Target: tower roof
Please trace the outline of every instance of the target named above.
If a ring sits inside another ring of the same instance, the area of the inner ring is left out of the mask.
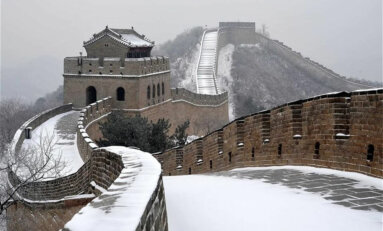
[[[106,28],[100,32],[93,35],[93,36],[90,40],[86,41],[84,41],[84,47],[106,36],[107,36],[124,45],[128,47],[152,47],[154,46],[154,42],[148,39],[143,35],[138,34],[133,28],[132,26],[132,29],[116,29],[108,28],[108,26],[106,26]]]

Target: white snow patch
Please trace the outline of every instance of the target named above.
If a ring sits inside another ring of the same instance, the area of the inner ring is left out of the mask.
[[[265,183],[260,180],[240,179],[227,177],[203,175],[187,175],[185,176],[178,176],[164,177],[164,182],[169,226],[169,230],[196,231],[230,231],[234,230],[249,231],[258,230],[325,231],[339,230],[358,231],[362,230],[375,231],[382,231],[382,214],[378,212],[357,210],[334,204],[318,195],[299,189],[294,189],[280,185]],[[302,171],[317,172],[317,168],[307,168]],[[301,166],[296,169],[302,170]],[[243,169],[236,169],[235,172]]]
[[[336,137],[350,137],[350,134],[338,133],[337,132]]]
[[[195,135],[191,135],[189,136],[188,136],[185,144],[191,143],[193,141],[201,137]]]
[[[70,230],[75,231],[79,230],[84,231],[102,231],[106,230],[121,231],[134,231],[139,223],[147,204],[156,188],[161,172],[161,167],[157,160],[150,154],[139,150],[118,146],[111,146],[102,149],[121,155],[125,168],[122,170],[120,175],[102,196],[96,198],[77,213],[64,227]]]
[[[181,70],[185,70],[184,73],[184,77],[185,77],[179,84],[179,86],[189,90],[192,91],[196,91],[195,72],[199,56],[200,45],[202,44],[198,43],[197,43],[193,49],[190,52],[187,57],[182,58],[184,59],[177,60]]]
[[[227,45],[220,49],[218,59],[217,77],[217,81],[218,89],[220,89],[220,91],[227,91],[229,96],[229,120],[231,121],[235,119],[234,107],[233,102],[234,102],[233,98],[233,94],[231,94],[230,89],[232,85],[233,79],[231,75],[232,63],[233,62],[232,55],[234,51],[235,47],[233,44],[227,44]]]
[[[327,175],[334,175],[351,179],[358,181],[359,181],[358,186],[363,187],[374,187],[378,189],[383,190],[383,183],[382,179],[369,176],[359,173],[344,171],[337,170],[325,168],[321,168],[306,166],[292,166],[286,165],[288,166],[282,166],[260,167],[252,167],[236,169],[230,170],[233,171],[239,171],[256,170],[279,169],[291,169],[300,171],[306,173],[315,173]]]

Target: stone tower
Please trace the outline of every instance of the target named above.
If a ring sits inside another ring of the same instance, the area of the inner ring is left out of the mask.
[[[73,103],[74,107],[79,108],[95,102],[105,97],[112,96],[113,100],[113,107],[119,109],[138,109],[153,105],[165,101],[170,98],[170,78],[169,61],[167,57],[160,56],[154,57],[150,54],[155,43],[148,39],[143,35],[138,34],[134,29],[112,29],[107,27],[99,33],[94,34],[90,40],[85,41],[83,45],[87,53],[87,56],[69,57],[64,58],[64,103]]]

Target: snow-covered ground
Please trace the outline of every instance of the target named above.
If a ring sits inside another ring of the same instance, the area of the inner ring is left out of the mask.
[[[212,175],[203,175],[171,176],[164,177],[164,183],[167,206],[169,227],[169,231],[196,231],[218,231],[273,230],[278,231],[282,230],[305,231],[310,230],[327,231],[336,230],[359,231],[363,230],[374,231],[382,231],[382,213],[375,211],[365,211],[349,208],[341,205],[333,204],[330,200],[326,200],[321,194],[310,192],[297,188],[283,186],[282,184],[271,183],[258,179],[248,179],[235,177]],[[347,177],[359,181],[361,185],[373,187],[381,185],[382,180],[354,173],[350,174],[338,171],[305,167],[293,167],[292,169],[298,170],[304,174],[330,174],[341,177]],[[239,174],[251,170],[251,168],[232,170],[228,174]],[[272,170],[278,168],[267,168]]]
[[[60,114],[51,118],[36,128],[32,132],[32,139],[25,139],[22,145],[22,149],[35,148],[39,146],[39,143],[42,137],[52,137],[53,135],[53,140],[55,143],[53,151],[53,158],[58,159],[61,155],[61,160],[65,167],[62,171],[62,175],[68,175],[73,173],[77,171],[84,163],[79,154],[77,147],[77,137],[76,132],[77,120],[79,116],[79,111],[72,111]]]

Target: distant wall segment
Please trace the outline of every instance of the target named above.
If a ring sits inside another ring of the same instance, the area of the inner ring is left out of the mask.
[[[248,166],[297,165],[302,165],[322,167],[357,172],[377,177],[383,178],[383,89],[375,89],[362,91],[333,93],[285,104],[270,110],[239,118],[220,129],[183,147],[175,148],[154,156],[162,163],[163,173],[167,175],[177,175],[212,172]]]

